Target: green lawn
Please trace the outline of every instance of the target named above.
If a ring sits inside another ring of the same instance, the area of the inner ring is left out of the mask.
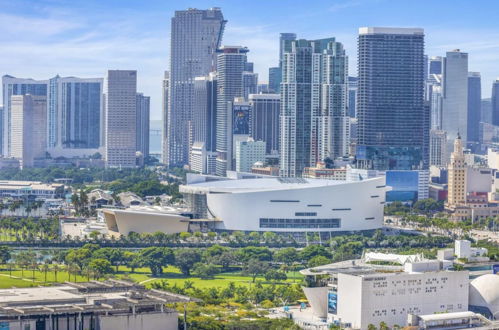
[[[120,278],[129,278],[148,287],[153,283],[157,281],[165,280],[172,285],[183,286],[186,281],[191,281],[195,287],[199,288],[222,287],[227,287],[231,281],[238,285],[243,285],[248,286],[252,285],[252,277],[242,275],[238,272],[231,272],[218,274],[212,279],[204,279],[194,276],[184,276],[177,267],[171,266],[164,268],[163,276],[158,278],[152,277],[148,268],[137,268],[133,274],[130,269],[124,266],[120,266],[117,274],[111,275]],[[35,271],[33,280],[33,272],[28,269],[23,272],[19,269],[12,270],[12,278],[9,277],[9,271],[5,268],[0,270],[0,288],[21,287],[26,287],[44,285],[48,285],[56,283],[55,274],[52,270],[46,273],[46,283],[45,280],[45,272],[41,270]],[[74,281],[74,276],[69,277],[69,273],[65,271],[58,271],[57,276],[57,282],[62,283],[66,281]],[[286,283],[299,283],[302,277],[298,272],[288,272]],[[87,281],[87,277],[78,275],[76,281]],[[256,281],[264,282],[264,285],[269,285],[263,277],[257,277]]]

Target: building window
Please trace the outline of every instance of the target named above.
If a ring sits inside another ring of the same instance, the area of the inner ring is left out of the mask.
[[[317,216],[317,213],[315,212],[295,212],[295,216]]]
[[[336,211],[349,211],[352,209],[350,208],[334,208],[331,210]]]
[[[311,207],[322,207],[322,204],[309,204],[306,206]]]
[[[371,198],[377,198],[380,196],[378,195],[372,195]]]
[[[270,200],[271,203],[298,203],[301,201],[297,200]]]
[[[340,228],[341,224],[341,219],[337,218],[315,219],[297,219],[275,218],[260,218],[260,228],[305,228],[303,229],[312,228]]]
[[[365,220],[373,220],[376,218],[374,217],[369,217],[365,218]]]

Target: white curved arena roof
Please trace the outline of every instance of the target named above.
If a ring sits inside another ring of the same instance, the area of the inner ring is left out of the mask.
[[[348,181],[336,180],[316,179],[294,178],[279,178],[260,178],[250,179],[228,180],[208,181],[181,186],[181,192],[188,192],[196,193],[205,192],[223,192],[230,193],[260,191],[273,191],[278,190],[301,189],[314,188],[318,187],[340,185],[360,183],[375,180],[384,180],[381,178],[374,178],[361,181]]]

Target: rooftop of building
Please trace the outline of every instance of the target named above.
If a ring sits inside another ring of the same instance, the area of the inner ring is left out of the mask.
[[[187,302],[194,300],[189,297],[158,290],[148,290],[143,286],[127,281],[110,279],[102,282],[96,281],[73,283],[68,282],[64,285],[49,287],[0,289],[0,318],[19,315],[64,313],[98,311],[122,311],[127,312],[131,306],[147,306],[162,305],[166,303]]]
[[[424,29],[420,28],[410,28],[390,27],[363,27],[359,28],[359,35],[374,34],[388,34],[409,35],[423,35],[424,33]]]
[[[64,187],[64,184],[56,183],[43,183],[39,181],[25,181],[5,180],[0,180],[0,189],[13,189],[11,188],[18,189],[29,189],[27,188],[36,189],[55,189],[60,187]]]
[[[145,214],[149,214],[153,215],[156,214],[161,215],[170,214],[179,215],[183,213],[188,211],[184,208],[180,207],[168,206],[144,205],[138,205],[136,206],[130,206],[129,208],[123,209],[108,208],[104,208],[101,210],[105,212],[116,213],[126,213]]]
[[[319,179],[264,177],[266,178],[257,178],[239,179],[237,180],[231,179],[215,181],[206,181],[181,186],[181,192],[225,192],[229,193],[263,191],[271,191],[297,189],[302,189],[351,184],[356,183],[351,181]],[[373,178],[364,180],[363,182],[370,181],[384,181],[384,178]]]

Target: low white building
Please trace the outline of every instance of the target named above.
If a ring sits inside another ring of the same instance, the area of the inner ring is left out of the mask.
[[[405,325],[409,314],[420,315],[447,312],[460,312],[468,310],[469,282],[469,271],[453,271],[443,270],[439,260],[421,260],[419,256],[404,256],[396,259],[394,255],[386,255],[389,265],[381,265],[372,261],[381,261],[383,254],[378,254],[369,259],[351,260],[333,264],[321,266],[301,271],[306,278],[307,286],[303,288],[315,315],[320,318],[327,319],[328,323],[340,324],[344,327],[356,329],[367,329],[370,324],[377,326],[384,321],[389,327]]]

